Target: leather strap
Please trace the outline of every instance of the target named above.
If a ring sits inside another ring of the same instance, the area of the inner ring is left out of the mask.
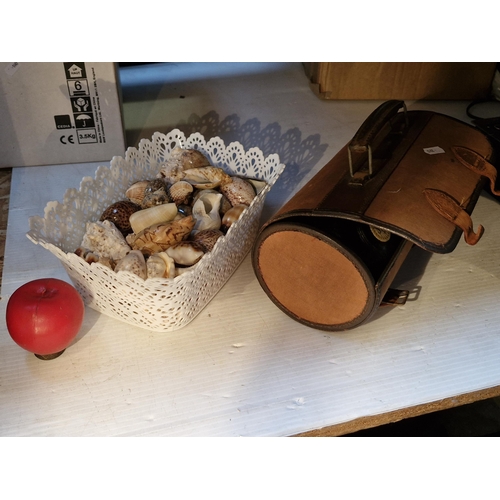
[[[496,168],[473,150],[464,147],[454,146],[451,149],[458,161],[463,165],[476,173],[489,179],[491,192],[496,196],[500,196],[500,190],[495,189],[497,174]]]
[[[478,226],[477,232],[474,232],[472,220],[469,214],[450,196],[445,192],[434,189],[424,189],[424,194],[431,206],[441,215],[456,226],[463,230],[465,242],[471,245],[475,245],[480,239],[484,232],[484,227],[481,225]]]

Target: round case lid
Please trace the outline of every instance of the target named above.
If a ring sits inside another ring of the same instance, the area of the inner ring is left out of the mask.
[[[356,256],[334,239],[319,231],[299,224],[275,223],[264,229],[257,239],[253,254],[253,264],[256,275],[263,289],[277,306],[295,320],[312,327],[324,330],[345,330],[355,326],[367,318],[375,307],[375,287],[373,278],[364,264]]]

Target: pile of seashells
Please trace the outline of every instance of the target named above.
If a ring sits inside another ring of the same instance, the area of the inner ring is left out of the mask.
[[[263,181],[228,175],[222,168],[212,166],[206,156],[198,150],[177,147],[172,150],[170,158],[161,166],[156,178],[143,180],[134,183],[126,190],[124,199],[112,204],[104,210],[99,221],[87,223],[85,235],[75,253],[90,263],[98,262],[116,271],[130,271],[143,279],[154,278],[174,278],[196,266],[206,252],[210,252],[219,238],[223,237],[231,225],[239,218],[255,197],[267,184]]]

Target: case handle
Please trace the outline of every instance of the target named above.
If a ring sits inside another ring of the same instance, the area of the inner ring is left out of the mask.
[[[472,220],[469,214],[450,196],[445,192],[434,189],[426,188],[423,192],[431,206],[441,215],[458,227],[463,230],[465,242],[471,245],[475,245],[480,239],[484,232],[484,227],[480,224],[474,233]]]
[[[348,145],[348,154],[350,174],[354,178],[354,171],[352,153],[368,153],[368,174],[370,177],[373,173],[372,150],[372,146],[375,138],[386,124],[398,113],[400,109],[404,109],[405,121],[406,125],[408,124],[407,111],[404,101],[398,100],[388,100],[382,104],[371,113],[358,130]]]

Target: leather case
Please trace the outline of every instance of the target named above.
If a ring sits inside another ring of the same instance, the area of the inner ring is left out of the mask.
[[[495,194],[496,168],[491,164],[493,148],[485,135],[472,126],[445,115],[428,111],[408,111],[403,101],[392,100],[384,103],[369,116],[349,143],[343,148],[260,229],[252,253],[252,264],[260,284],[272,301],[289,316],[308,326],[323,330],[347,330],[367,321],[381,304],[404,304],[409,292],[390,290],[390,285],[413,245],[438,253],[452,252],[463,233],[466,242],[474,246],[485,230],[480,225],[474,230],[471,215],[482,188],[488,180]]]

